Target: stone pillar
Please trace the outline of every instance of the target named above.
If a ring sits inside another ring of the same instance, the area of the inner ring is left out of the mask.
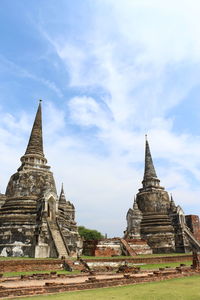
[[[193,264],[192,265],[193,269],[198,270],[200,270],[200,252],[194,251],[193,252]]]

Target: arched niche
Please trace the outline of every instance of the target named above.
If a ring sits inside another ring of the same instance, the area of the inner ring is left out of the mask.
[[[56,218],[56,202],[54,198],[54,197],[51,196],[48,200],[47,203],[47,216],[49,220],[55,220]]]
[[[177,208],[177,212],[179,217],[179,222],[183,227],[185,225],[186,221],[185,220],[185,216],[184,212],[180,206],[178,204]]]

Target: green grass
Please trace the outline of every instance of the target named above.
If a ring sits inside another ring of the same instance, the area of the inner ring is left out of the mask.
[[[81,256],[82,259],[123,259],[140,258],[142,257],[147,258],[157,257],[166,256],[179,256],[190,255],[193,253],[164,253],[162,254],[148,254],[144,255],[144,254],[133,256],[134,257],[128,256],[121,256],[105,257],[89,256]]]
[[[161,253],[157,254],[141,254],[136,257],[152,257],[167,256],[181,256],[188,255],[192,255],[191,251],[190,253],[165,253],[159,254]]]
[[[0,256],[0,260],[40,260],[42,259],[49,260],[58,259],[56,258],[38,258],[24,257],[8,257]]]
[[[155,264],[151,264],[139,265],[140,268],[145,270],[156,269],[168,266],[169,267],[175,268],[176,267],[180,266],[180,262],[176,263],[178,262],[171,263],[170,261],[169,263],[167,262],[165,263]],[[184,264],[188,266],[189,266],[193,263],[190,261],[184,261],[186,262],[181,262],[182,265],[182,263]]]
[[[47,273],[49,274],[51,272],[57,272],[57,274],[66,274],[70,275],[79,274],[80,272],[79,270],[75,270],[71,272],[70,272],[63,270],[53,270],[51,271],[32,271],[16,272],[7,272],[3,273],[3,277],[11,277],[24,275],[41,274]]]
[[[133,256],[134,258],[143,257],[148,258],[146,257],[151,257],[168,256],[191,255],[191,253],[171,253],[167,254],[163,253],[164,254],[149,254],[143,255],[145,254]],[[39,258],[21,257],[4,257],[0,256],[0,260],[34,260],[34,259],[37,260],[44,259],[48,260],[57,259],[55,258]],[[133,258],[130,256],[120,256],[108,257],[104,257],[86,256],[81,256],[82,259],[124,259]],[[68,259],[75,260],[77,259],[73,257],[71,257]]]
[[[158,282],[145,283],[136,285],[132,285],[119,287],[98,289],[73,292],[60,293],[58,294],[41,296],[31,297],[33,299],[50,300],[105,300],[109,299],[114,300],[171,300],[169,299],[178,300],[200,300],[200,276],[193,276],[191,277],[174,279]],[[16,298],[18,299],[27,300],[31,298],[29,296],[24,298]]]

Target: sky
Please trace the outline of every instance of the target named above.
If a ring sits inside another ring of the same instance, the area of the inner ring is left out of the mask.
[[[4,193],[9,179],[20,165],[20,157],[24,154],[38,104],[38,100],[42,98],[44,144],[45,154],[55,178],[58,194],[63,181],[66,197],[75,204],[77,224],[98,230],[109,237],[122,236],[126,226],[126,213],[133,204],[134,197],[141,185],[144,169],[144,151],[145,135],[147,133],[156,171],[162,185],[172,194],[176,204],[181,206],[186,214],[200,214],[200,31],[200,0],[170,0],[166,1],[154,0],[36,0],[1,0],[0,13],[0,192]]]

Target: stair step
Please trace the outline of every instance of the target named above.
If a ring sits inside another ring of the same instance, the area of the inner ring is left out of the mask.
[[[121,242],[130,256],[134,256],[136,254],[132,248],[130,246],[126,240],[122,239],[120,239]]]
[[[56,225],[56,223],[49,222],[49,227],[51,231],[52,236],[58,252],[59,256],[59,257],[64,256],[68,256],[67,250],[66,248],[63,240],[59,230]]]

